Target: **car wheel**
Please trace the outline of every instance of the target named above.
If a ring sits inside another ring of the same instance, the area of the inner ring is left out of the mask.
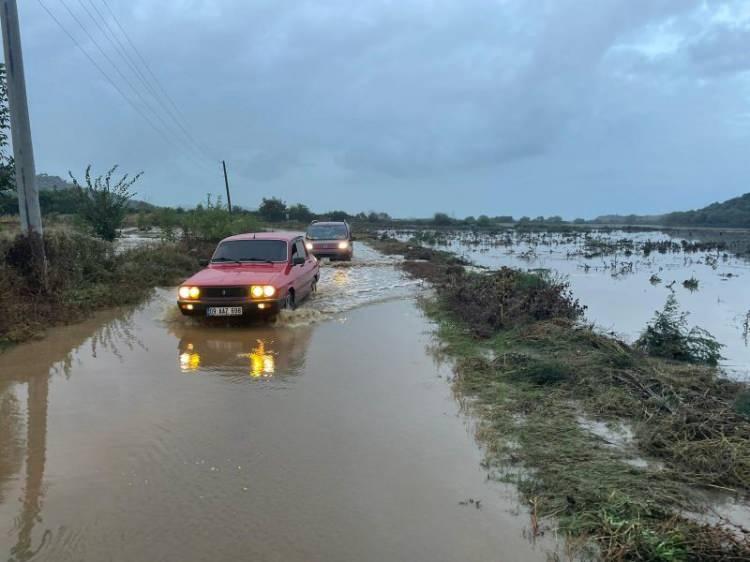
[[[283,308],[289,310],[294,310],[296,307],[294,295],[292,291],[288,292],[284,301],[284,303]]]

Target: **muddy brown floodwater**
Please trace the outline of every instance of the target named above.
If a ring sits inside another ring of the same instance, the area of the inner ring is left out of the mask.
[[[166,560],[192,561],[251,560],[286,561],[499,561],[544,560],[551,544],[532,544],[523,537],[527,511],[519,508],[514,490],[487,479],[470,421],[462,415],[447,380],[451,372],[430,356],[431,327],[410,297],[360,306],[308,325],[303,322],[243,327],[206,326],[178,320],[163,311],[172,305],[172,291],[162,291],[137,310],[104,313],[86,323],[52,331],[45,340],[20,346],[0,356],[0,554],[3,560],[105,561]],[[324,274],[342,276],[332,267]]]

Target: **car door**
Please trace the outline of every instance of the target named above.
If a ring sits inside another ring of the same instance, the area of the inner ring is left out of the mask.
[[[302,288],[303,294],[307,295],[311,291],[315,273],[315,262],[311,255],[307,251],[303,239],[300,238],[295,241],[295,246],[297,249],[297,255],[305,257],[305,263],[301,266],[297,266],[300,268],[299,277]]]
[[[292,244],[292,262],[296,256],[305,258],[305,264],[292,266],[292,285],[299,301],[305,298],[310,291],[312,281],[309,277],[310,269],[310,258],[305,248],[305,244],[301,238],[296,238]]]

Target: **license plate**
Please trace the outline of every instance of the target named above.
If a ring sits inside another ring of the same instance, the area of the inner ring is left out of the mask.
[[[206,316],[239,316],[243,314],[243,307],[208,307],[206,310]]]

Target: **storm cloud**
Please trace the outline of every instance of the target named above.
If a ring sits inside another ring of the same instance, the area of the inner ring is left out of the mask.
[[[310,1],[106,0],[180,110],[180,119],[196,143],[176,129],[164,136],[157,134],[97,71],[36,1],[23,3],[21,12],[33,130],[39,171],[63,175],[91,164],[102,169],[115,162],[130,171],[145,170],[139,194],[151,202],[190,205],[223,188],[219,160],[227,160],[237,203],[251,207],[270,194],[317,209],[384,210],[398,216],[429,215],[438,210],[456,214],[561,214],[569,218],[610,212],[649,213],[699,206],[749,190],[747,159],[750,119],[750,1],[704,2],[685,0],[410,0]],[[126,74],[129,70],[83,8],[102,7],[102,0],[64,0]],[[117,77],[59,0],[41,0],[96,60]]]

